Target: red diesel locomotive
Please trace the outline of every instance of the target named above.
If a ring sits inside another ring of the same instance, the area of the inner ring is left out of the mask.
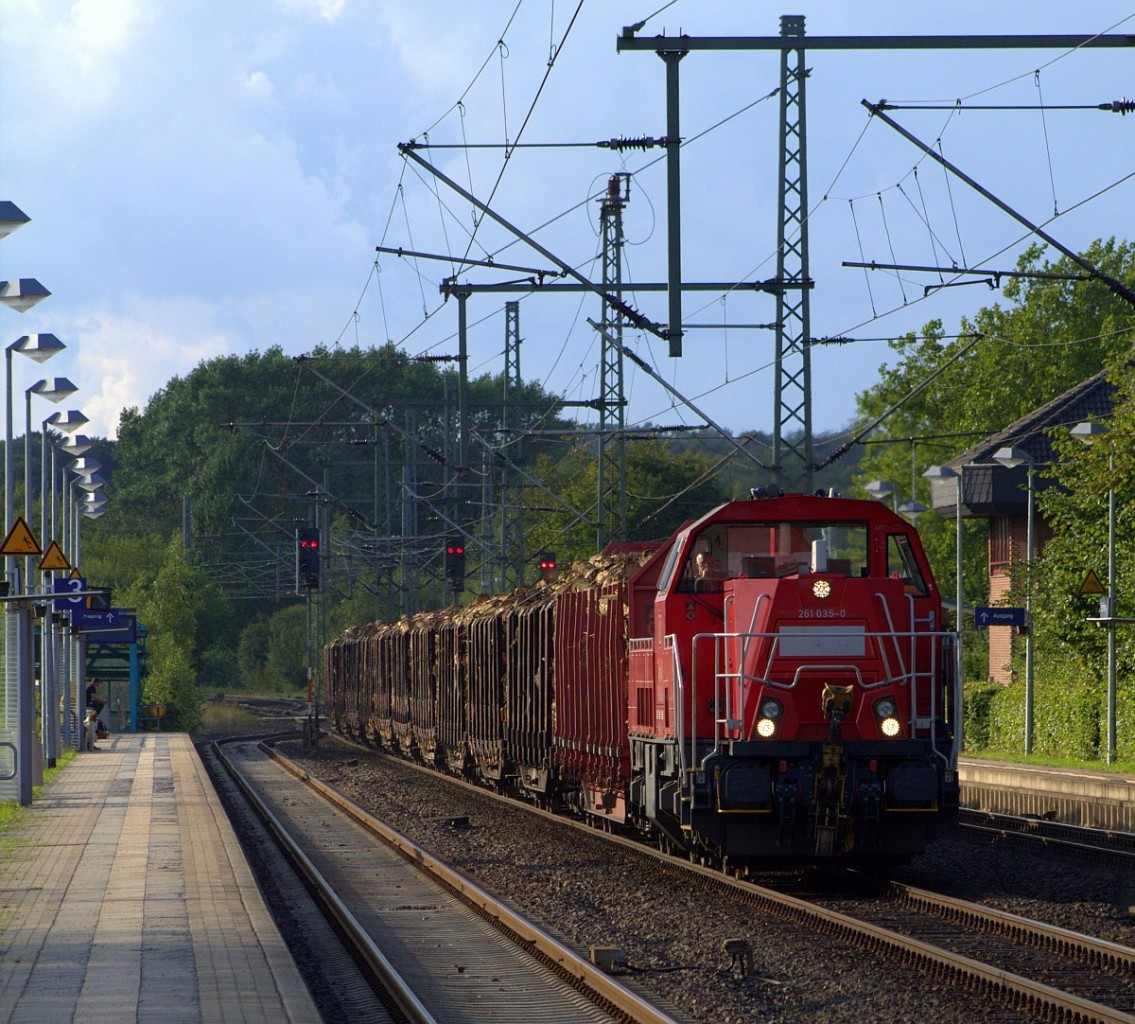
[[[725,867],[821,862],[881,869],[915,855],[957,815],[960,694],[955,668],[956,636],[943,629],[941,600],[914,527],[880,503],[817,495],[783,495],[771,488],[716,508],[660,544],[605,552],[554,581],[454,608],[350,630],[324,649],[327,698],[334,727],[342,733],[553,807],[571,808],[604,824],[628,826],[652,837],[662,848]]]

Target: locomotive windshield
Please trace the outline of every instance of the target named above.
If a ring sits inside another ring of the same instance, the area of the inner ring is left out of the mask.
[[[868,575],[868,529],[866,523],[789,520],[738,524],[714,523],[696,536],[687,556],[679,583],[680,590],[699,589],[696,581],[744,577],[780,577],[799,573],[822,572],[860,577]],[[664,573],[660,582],[664,585],[670,574]]]

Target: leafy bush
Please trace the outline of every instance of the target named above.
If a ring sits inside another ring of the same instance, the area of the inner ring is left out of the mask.
[[[1101,737],[1104,715],[1104,686],[1100,679],[1076,658],[1055,656],[1042,659],[1043,673],[1034,675],[1032,754],[1053,759],[1094,762],[1102,757]],[[1023,670],[1018,673],[1019,682],[1004,686],[990,683],[968,684],[964,691],[965,752],[971,754],[982,752],[1024,754],[1025,690]],[[1125,748],[1129,755],[1135,753],[1135,741],[1128,740]],[[1135,712],[1135,702],[1126,691],[1123,699]]]
[[[985,682],[968,684],[964,688],[963,694],[964,748],[967,753],[990,748],[990,706],[1003,687],[997,684]]]

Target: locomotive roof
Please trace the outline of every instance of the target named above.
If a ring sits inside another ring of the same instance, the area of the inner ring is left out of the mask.
[[[911,525],[885,504],[875,500],[811,494],[793,493],[774,496],[734,500],[723,504],[688,524],[684,529],[693,529],[717,521],[756,522],[796,520],[812,522],[817,521],[868,521],[904,526]]]

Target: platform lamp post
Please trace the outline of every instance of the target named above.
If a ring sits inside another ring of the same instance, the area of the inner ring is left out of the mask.
[[[10,694],[12,679],[15,683],[17,734],[17,785],[19,802],[23,806],[30,805],[32,798],[32,757],[31,740],[34,718],[34,668],[31,655],[30,610],[18,605],[15,611],[5,616],[5,634],[8,653],[5,676]],[[18,352],[38,362],[44,362],[66,347],[53,333],[26,334],[6,347],[6,420],[4,464],[5,468],[5,534],[11,530],[14,520],[14,492],[12,459],[13,429],[12,356]],[[15,557],[8,556],[4,562],[9,587],[16,593],[20,592],[20,582],[17,578]],[[0,302],[13,291],[5,288],[11,282],[0,283]],[[29,308],[17,295],[17,309]]]
[[[0,201],[0,239],[4,238],[30,221],[29,217],[18,208],[14,202],[6,201]]]
[[[1025,610],[1026,634],[1025,652],[1026,662],[1025,672],[1024,749],[1026,754],[1031,754],[1033,743],[1034,692],[1033,630],[1032,607],[1032,563],[1034,555],[1035,490],[1034,485],[1035,461],[1030,454],[1019,448],[1005,447],[997,450],[993,456],[994,461],[1006,468],[1014,468],[1021,465],[1027,465],[1026,601]]]
[[[81,747],[80,722],[82,710],[80,701],[83,690],[81,683],[81,664],[78,658],[76,645],[72,642],[65,642],[60,660],[62,664],[63,689],[71,719],[68,733],[77,747]],[[80,410],[70,409],[58,412],[51,417],[51,425],[69,438],[57,448],[63,455],[80,457],[92,446],[90,438],[74,433],[89,421]],[[62,538],[65,552],[71,565],[76,568],[81,565],[81,556],[70,538],[72,514],[70,505],[71,487],[64,482],[61,500],[62,507],[61,524],[56,533]],[[80,466],[86,461],[78,457],[73,466]],[[90,470],[97,468],[95,463]]]
[[[897,500],[897,496],[895,487],[887,481],[879,480],[873,480],[865,485],[865,489],[872,498],[879,501],[890,498],[893,509]]]
[[[52,601],[48,600],[44,609],[41,632],[41,706],[42,740],[47,767],[54,767],[61,748],[61,724],[59,720],[60,695],[65,688],[60,686],[60,672],[61,660],[58,648],[56,622],[52,606]],[[41,422],[40,545],[46,545],[48,538],[58,541],[55,532],[55,445],[51,446],[50,460],[48,454],[48,432],[62,416],[56,411]],[[64,379],[57,379],[55,389],[50,394],[42,388],[34,392],[57,402],[78,389]],[[44,590],[51,592],[54,575],[50,569],[44,572]],[[25,447],[25,472],[30,465],[30,458]],[[30,496],[30,485],[25,481],[25,494]],[[84,439],[83,451],[90,447],[89,440]],[[32,389],[28,391],[28,413],[30,417],[30,396]],[[25,437],[30,437],[31,431],[29,422]],[[65,381],[65,386],[60,386],[59,381]]]
[[[89,519],[94,520],[99,518],[106,513],[105,505],[109,502],[105,495],[101,492],[94,492],[87,495],[80,506],[80,514]]]
[[[31,478],[31,468],[32,396],[36,395],[56,404],[76,393],[78,389],[68,378],[62,377],[41,379],[25,390],[24,484],[25,491],[24,514],[25,521],[30,525],[32,521]],[[41,489],[41,508],[46,499],[46,492]],[[41,437],[41,457],[46,450]],[[41,535],[40,540],[46,539]]]
[[[1108,519],[1108,552],[1107,593],[1100,603],[1099,622],[1107,628],[1107,722],[1106,763],[1111,764],[1115,762],[1117,729],[1116,712],[1116,627],[1115,616],[1117,604],[1116,585],[1116,503],[1114,483],[1115,469],[1114,445],[1108,435],[1110,431],[1106,425],[1082,421],[1070,430],[1071,435],[1086,444],[1091,445],[1102,437],[1108,439],[1109,457]]]
[[[51,511],[50,534],[60,542],[72,566],[77,567],[79,562],[71,548],[67,528],[69,509],[60,508],[65,504],[62,487],[57,486],[61,476],[60,459],[77,459],[85,454],[94,444],[86,435],[72,434],[62,443],[52,443],[51,448],[50,505]],[[60,733],[67,738],[66,742],[77,749],[81,746],[78,728],[78,709],[77,696],[73,697],[71,686],[71,668],[70,645],[64,642],[67,633],[61,627],[56,633],[56,678],[61,681],[62,706],[66,709],[65,721],[61,723]],[[54,426],[59,414],[52,415],[44,427]]]
[[[80,639],[75,623],[70,623],[70,636],[65,635],[62,654],[64,687],[67,706],[71,716],[70,737],[78,749],[82,749],[82,703],[85,687],[84,672],[85,668]],[[59,530],[70,564],[81,571],[82,557],[79,521],[80,515],[80,503],[77,497],[81,477],[69,478],[69,467],[63,471],[60,501],[61,513]]]
[[[914,523],[920,515],[927,510],[925,505],[924,505],[913,498],[898,505],[897,510],[900,514]]]
[[[0,304],[19,312],[25,312],[51,294],[39,281],[33,278],[12,279],[0,280]]]
[[[963,472],[944,465],[930,466],[922,475],[931,482],[938,481],[955,480],[955,519],[956,539],[955,590],[956,612],[956,677],[959,689],[963,679],[963,601],[964,597],[963,578],[963,533],[962,510],[964,499],[964,481]],[[958,739],[959,749],[961,745],[961,735]],[[962,718],[959,714],[959,729]]]
[[[0,783],[0,798],[11,799],[10,793],[17,796],[22,806],[30,805],[32,794],[30,750],[18,740],[33,717],[31,709],[21,707],[21,677],[26,663],[20,639],[27,613],[14,610],[12,614],[3,615],[4,658],[2,668],[3,684],[3,700],[0,704],[0,725],[16,743],[15,783],[10,788],[8,782]],[[24,313],[51,293],[35,278],[0,279],[0,306]],[[31,220],[13,202],[0,200],[0,239],[5,238]],[[53,338],[53,335],[23,337],[7,349],[9,364],[7,396],[8,443],[5,450],[6,464],[10,456],[11,440],[11,394],[10,355],[14,348],[32,355],[37,346],[30,338]],[[8,558],[6,565],[8,586],[13,583],[14,560]],[[6,473],[7,494],[12,492]],[[46,358],[52,353],[45,348],[42,358]],[[9,516],[4,524],[7,531]],[[54,339],[58,348],[63,345]],[[28,760],[22,758],[26,752]]]

